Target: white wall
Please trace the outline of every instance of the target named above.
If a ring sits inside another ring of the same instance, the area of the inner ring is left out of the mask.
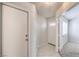
[[[59,29],[59,49],[61,50],[63,47],[68,41],[68,20],[62,17],[60,17],[60,19],[59,24],[60,22]],[[65,30],[65,28],[63,28],[63,23],[64,21],[67,25],[67,33],[63,34],[63,30]]]
[[[73,19],[69,22],[69,40],[70,42],[79,43],[79,17],[77,17]]]
[[[50,43],[56,45],[56,18],[54,17],[52,17],[46,20],[48,20],[48,43]]]
[[[43,47],[48,44],[47,35],[47,20],[45,18],[38,15],[37,19],[38,23],[38,37],[37,42],[38,48]]]

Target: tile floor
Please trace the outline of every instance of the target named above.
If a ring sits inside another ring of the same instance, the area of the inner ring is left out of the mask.
[[[63,49],[61,51],[61,55],[64,57],[79,57],[79,43],[68,42],[66,45],[64,45]]]
[[[38,57],[60,57],[59,52],[58,54],[55,50],[55,46],[49,45],[49,44],[43,47],[38,49]]]

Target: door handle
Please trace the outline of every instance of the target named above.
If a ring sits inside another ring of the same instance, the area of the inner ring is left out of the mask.
[[[28,39],[24,39],[27,41],[28,41]]]
[[[28,37],[27,33],[25,36]]]
[[[24,40],[28,41],[28,35],[27,34],[25,35],[26,39]]]

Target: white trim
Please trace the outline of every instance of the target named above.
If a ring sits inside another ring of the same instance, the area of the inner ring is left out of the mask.
[[[58,52],[58,17],[56,17],[56,52]]]
[[[30,36],[30,21],[29,16],[31,15],[29,15],[30,10],[26,10],[28,9],[21,6],[9,3],[2,3],[3,5],[12,6],[12,7],[25,12],[29,14],[27,16],[28,18],[28,31],[29,33],[28,34],[29,38],[28,36],[29,41],[28,44],[29,42],[28,46],[29,44],[29,48],[28,48],[29,50],[28,55],[29,53],[28,57],[29,57],[31,52],[30,51],[31,46],[30,45],[31,44],[30,41],[31,41]],[[29,6],[28,7],[29,9]]]

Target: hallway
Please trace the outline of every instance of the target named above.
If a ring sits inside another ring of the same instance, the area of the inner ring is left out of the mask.
[[[50,44],[46,45],[45,47],[41,47],[38,52],[38,57],[60,57],[60,55],[56,52],[55,47],[56,46],[48,45]]]
[[[52,3],[46,2],[48,3],[44,2],[43,3],[39,2],[33,2],[35,3],[29,2],[19,2],[21,3],[16,2],[12,3],[8,2],[8,3],[6,2],[4,3],[0,3],[0,9],[1,7],[0,12],[1,12],[0,21],[0,29],[1,27],[0,32],[0,56],[5,57],[61,57],[58,51],[59,51],[59,48],[62,48],[67,41],[68,43],[68,38],[67,38],[68,36],[67,29],[68,31],[67,27],[68,29],[67,25],[68,27],[67,23],[68,21],[64,19],[65,14],[62,14],[66,11],[76,4],[77,3],[73,3],[67,2],[69,3],[61,2],[50,2]],[[63,54],[64,52],[65,51],[66,53],[67,49],[66,52],[64,48]],[[61,16],[62,16],[62,18],[58,18]],[[75,44],[74,47],[72,48],[75,48]],[[66,6],[65,7],[65,8],[62,7]],[[74,36],[70,37],[73,38],[73,37]],[[56,46],[51,46],[54,45]],[[61,25],[63,26],[60,26]]]

